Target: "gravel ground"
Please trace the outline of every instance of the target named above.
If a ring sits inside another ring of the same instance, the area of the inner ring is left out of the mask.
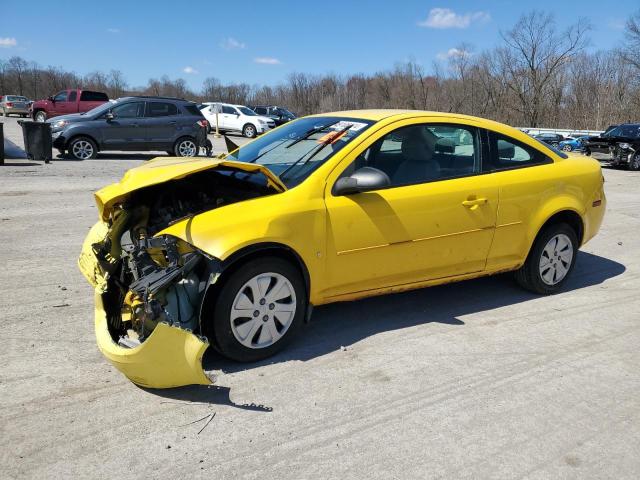
[[[149,157],[144,155],[116,154],[85,162],[55,161],[49,165],[18,158],[0,169],[0,317],[2,321],[0,357],[0,477],[5,478],[399,478],[597,478],[640,479],[640,234],[640,173],[605,169],[608,211],[600,234],[584,247],[565,293],[543,298],[521,291],[507,275],[319,308],[299,339],[284,353],[258,364],[232,364],[208,352],[204,366],[219,373],[217,385],[156,391],[136,387],[112,368],[98,351],[94,341],[92,291],[75,266],[83,238],[97,217],[92,193]],[[20,139],[13,118],[4,126],[19,148]],[[215,412],[215,416],[201,433],[206,420],[190,423]]]

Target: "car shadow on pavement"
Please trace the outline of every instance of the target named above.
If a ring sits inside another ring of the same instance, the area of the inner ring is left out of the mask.
[[[239,372],[271,364],[295,360],[306,361],[352,345],[364,339],[383,332],[407,328],[428,323],[438,323],[463,326],[462,316],[525,302],[540,297],[519,287],[515,282],[512,273],[494,276],[355,301],[330,304],[315,308],[311,322],[302,329],[297,339],[280,353],[266,360],[250,363],[233,362],[222,357],[211,347],[205,353],[203,364],[205,371]],[[599,284],[623,273],[626,269],[624,265],[600,256],[584,252],[579,252],[578,262],[564,289],[564,293]],[[192,386],[154,392],[162,396],[193,402],[206,402],[238,406],[228,399],[228,388]]]
[[[53,161],[61,161],[78,162],[85,161],[90,162],[93,160],[134,160],[147,161],[159,157],[168,157],[168,153],[159,152],[157,153],[98,153],[96,159],[82,160],[73,158],[69,155],[58,155],[53,158]]]

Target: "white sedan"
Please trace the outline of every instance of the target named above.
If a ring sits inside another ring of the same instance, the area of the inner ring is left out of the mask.
[[[254,111],[243,105],[235,105],[223,103],[205,102],[200,107],[201,111],[209,123],[211,129],[215,131],[216,123],[216,111],[217,113],[217,124],[220,132],[237,132],[241,133],[246,137],[252,138],[269,130],[275,127],[275,123],[273,119],[256,114]]]

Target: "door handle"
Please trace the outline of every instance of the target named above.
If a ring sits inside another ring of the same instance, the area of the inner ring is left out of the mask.
[[[487,204],[488,203],[488,199],[483,197],[479,198],[470,198],[462,202],[462,205],[468,208],[473,209],[477,208],[478,206]]]
[[[176,125],[177,123],[177,121],[171,121],[167,123],[170,125]]]

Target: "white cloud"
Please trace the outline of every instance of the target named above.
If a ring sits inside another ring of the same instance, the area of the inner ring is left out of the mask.
[[[259,64],[274,65],[278,65],[282,63],[279,59],[271,57],[256,57],[258,58],[254,58],[254,62]]]
[[[452,58],[456,58],[467,57],[471,55],[471,52],[463,49],[454,48],[450,48],[447,52],[442,52],[437,54],[436,57],[441,60],[446,60]]]
[[[229,38],[225,38],[220,44],[220,47],[226,50],[246,49],[246,44],[232,37],[227,37]]]
[[[191,74],[198,74],[199,72],[198,70],[190,66],[186,66],[183,70],[184,73]]]
[[[115,34],[119,34],[120,33],[120,29],[116,28],[108,28],[107,31],[109,33]]]
[[[11,48],[17,46],[17,41],[15,38],[11,37],[3,37],[5,38],[0,37],[0,47],[5,48]]]
[[[459,28],[466,28],[475,22],[485,22],[490,20],[491,18],[489,14],[482,11],[474,12],[470,12],[463,14],[456,14],[453,10],[446,8],[433,8],[430,11],[426,20],[418,23],[419,26],[438,29]]]

